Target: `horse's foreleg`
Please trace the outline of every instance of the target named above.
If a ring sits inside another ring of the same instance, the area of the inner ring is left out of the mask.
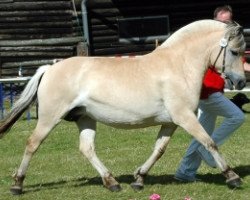
[[[80,118],[77,122],[78,127],[80,131],[80,150],[86,157],[92,165],[98,172],[102,178],[104,186],[110,190],[113,191],[120,191],[121,189],[120,185],[119,184],[108,170],[99,159],[96,154],[95,151],[94,141],[95,137],[96,129],[96,122],[93,120],[89,118]]]
[[[177,119],[177,123],[189,133],[198,141],[203,145],[204,145],[207,150],[211,153],[214,158],[217,165],[221,170],[223,175],[226,177],[226,183],[227,183],[229,187],[240,187],[241,183],[241,179],[240,178],[228,165],[221,155],[219,154],[218,149],[216,145],[209,135],[206,132],[198,121],[197,117],[193,114],[193,113],[187,116],[188,112],[182,112],[186,114],[184,117],[182,114],[181,118]]]
[[[30,161],[34,153],[35,153],[42,142],[46,137],[48,135],[50,128],[49,130],[44,128],[41,128],[39,124],[40,123],[38,123],[33,133],[29,138],[27,141],[26,147],[22,161],[16,173],[13,177],[15,182],[13,186],[12,186],[10,190],[12,194],[17,195],[18,195],[22,194],[23,186],[23,182],[25,178],[25,175],[27,171]]]
[[[162,126],[157,138],[157,140],[152,154],[151,155],[143,165],[136,170],[134,175],[136,180],[135,182],[131,184],[131,186],[133,189],[138,190],[143,189],[144,185],[144,178],[155,163],[164,153],[171,137],[174,131],[176,130],[177,126],[173,124],[173,125],[166,126]]]

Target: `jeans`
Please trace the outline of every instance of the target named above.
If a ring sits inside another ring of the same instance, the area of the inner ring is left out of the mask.
[[[220,92],[212,93],[207,99],[199,101],[198,117],[199,121],[203,127],[211,137],[218,146],[224,143],[227,138],[238,128],[241,126],[244,121],[245,117],[243,112],[233,103]],[[176,177],[182,177],[189,180],[194,180],[197,171],[201,163],[202,159],[208,164],[212,167],[216,167],[215,161],[209,151],[206,150],[204,146],[194,139],[193,139],[182,160],[178,169],[176,173]],[[217,115],[225,118],[219,127],[215,128]]]

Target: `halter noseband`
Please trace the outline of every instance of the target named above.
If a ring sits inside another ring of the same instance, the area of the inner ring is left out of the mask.
[[[220,44],[221,48],[219,52],[213,65],[214,67],[218,59],[221,54],[222,50],[224,49],[223,57],[222,70],[221,74],[224,75],[225,67],[225,62],[226,52],[226,48],[228,44],[228,43],[227,39],[223,38],[220,40],[219,46]]]

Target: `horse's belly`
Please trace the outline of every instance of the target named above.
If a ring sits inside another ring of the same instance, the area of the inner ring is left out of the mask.
[[[86,109],[87,114],[91,117],[98,121],[111,126],[123,128],[135,128],[146,127],[150,126],[163,124],[166,123],[171,122],[171,119],[168,113],[165,109],[153,109],[149,107],[147,107],[151,109],[150,110],[145,107],[145,109],[140,109],[140,110],[129,108],[122,109],[118,107],[114,106],[104,105],[89,105]]]

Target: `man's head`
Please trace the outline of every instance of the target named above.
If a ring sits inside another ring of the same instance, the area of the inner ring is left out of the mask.
[[[214,12],[214,19],[219,21],[227,23],[232,21],[232,19],[233,15],[231,6],[227,5],[224,5],[226,6],[217,7]]]

